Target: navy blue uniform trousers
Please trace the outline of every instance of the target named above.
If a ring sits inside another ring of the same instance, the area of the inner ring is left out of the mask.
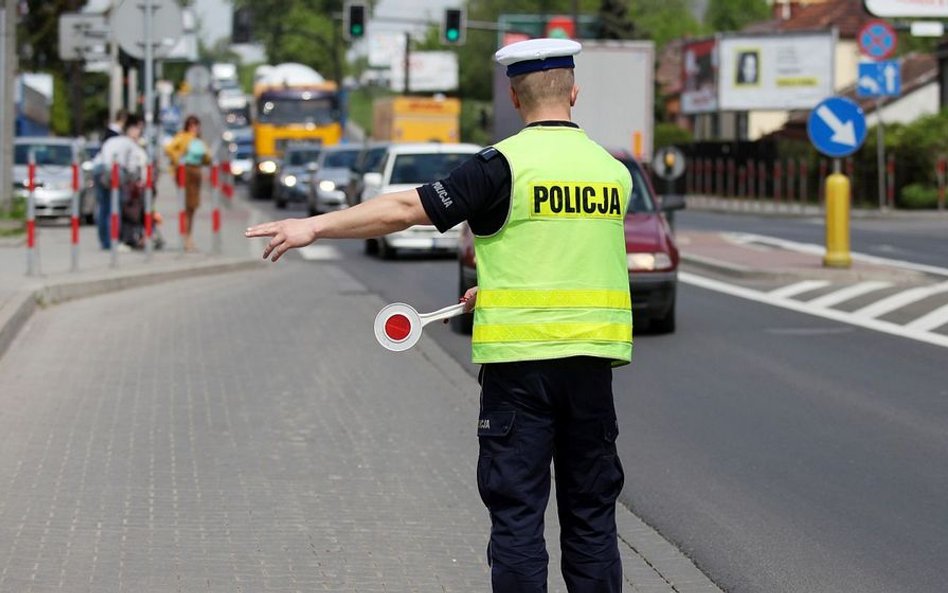
[[[618,431],[612,392],[612,370],[609,360],[587,357],[574,357],[565,359],[485,364],[481,370],[481,407],[478,427],[480,449],[476,476],[480,495],[490,514],[492,526],[488,553],[493,593],[537,593],[547,591],[548,558],[544,537],[544,513],[548,503],[551,484],[551,460],[554,465],[564,580],[570,593],[612,593],[621,591],[622,572],[615,522],[615,506],[625,478],[614,446]]]

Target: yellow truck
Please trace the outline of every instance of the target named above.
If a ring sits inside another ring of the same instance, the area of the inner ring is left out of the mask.
[[[377,99],[373,105],[373,125],[372,136],[374,140],[397,142],[436,142],[455,143],[460,141],[460,101],[455,98],[449,98],[400,96]]]

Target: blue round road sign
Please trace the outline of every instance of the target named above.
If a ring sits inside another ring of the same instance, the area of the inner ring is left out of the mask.
[[[808,119],[807,128],[809,138],[817,150],[830,157],[838,158],[848,156],[858,150],[865,140],[867,131],[865,117],[861,107],[852,100],[842,97],[831,97],[824,100],[811,111]]]
[[[898,38],[895,30],[888,22],[881,20],[873,20],[863,26],[857,34],[857,38],[860,50],[863,55],[876,60],[884,60],[894,55]]]

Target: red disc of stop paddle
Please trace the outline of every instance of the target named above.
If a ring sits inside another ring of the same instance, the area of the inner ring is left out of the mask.
[[[397,313],[387,318],[385,325],[385,333],[387,337],[394,341],[399,342],[407,338],[411,331],[411,322],[405,315]]]

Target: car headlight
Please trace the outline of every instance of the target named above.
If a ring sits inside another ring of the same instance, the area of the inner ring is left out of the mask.
[[[230,170],[232,175],[238,176],[242,175],[244,171],[242,166],[237,164],[235,164],[232,162],[230,166]]]
[[[266,174],[272,174],[276,172],[277,166],[275,162],[270,160],[260,161],[257,166],[259,171]]]
[[[293,187],[297,184],[297,180],[296,176],[292,175],[288,175],[283,178],[283,184],[288,187]]]
[[[631,253],[627,254],[628,271],[651,271],[671,268],[672,264],[671,258],[667,253],[661,252],[656,252],[652,253]]]
[[[324,180],[320,182],[318,186],[320,191],[329,192],[336,190],[336,185],[333,181],[329,180]]]
[[[229,131],[225,131],[222,135],[222,139],[226,142],[230,142],[234,139],[234,135],[233,132]]]

